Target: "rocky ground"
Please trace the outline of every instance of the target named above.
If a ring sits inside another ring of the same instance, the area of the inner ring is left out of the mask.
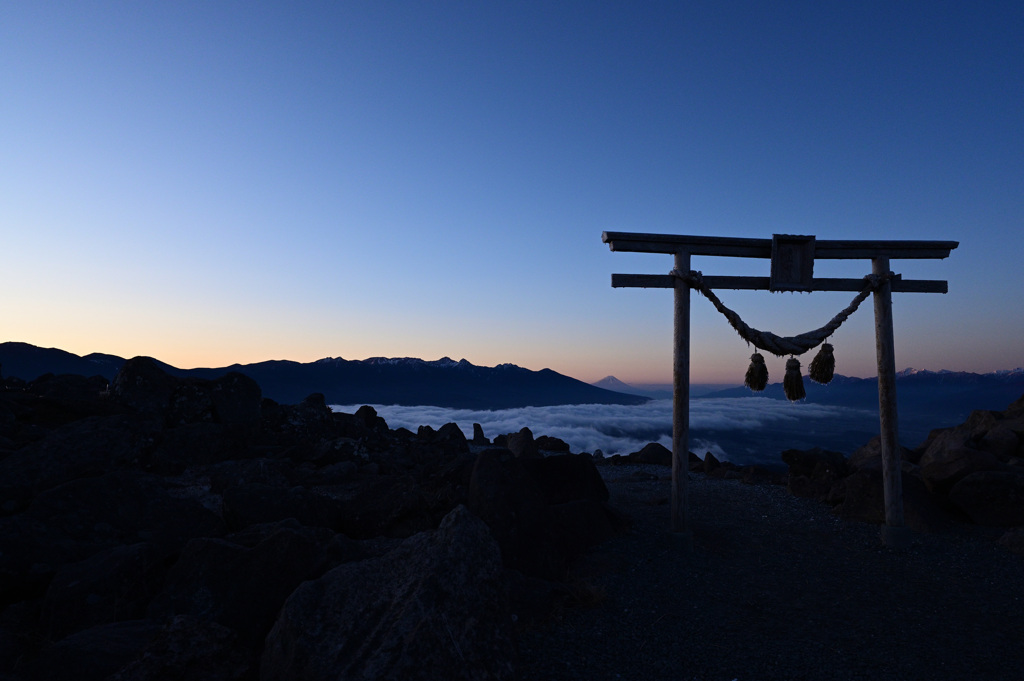
[[[696,475],[689,480],[693,521],[692,552],[680,537],[669,532],[668,472],[650,465],[602,469],[611,493],[611,503],[632,513],[633,531],[595,547],[576,567],[572,576],[591,596],[590,600],[561,610],[541,625],[527,627],[519,633],[521,678],[563,680],[709,681],[795,679],[1018,679],[1024,662],[1024,559],[997,543],[1005,529],[955,523],[940,532],[914,533],[908,548],[894,551],[881,545],[878,525],[839,519],[826,504],[790,495],[784,486],[745,483]]]
[[[237,373],[211,381],[171,378],[145,357],[128,361],[113,382],[77,376],[44,376],[29,384],[11,378],[0,383],[0,679],[168,679],[857,678],[867,676],[950,678],[968,670],[999,679],[1006,663],[1021,668],[1021,551],[1024,402],[1004,412],[978,412],[962,427],[934,433],[921,449],[903,454],[908,525],[918,530],[910,547],[895,554],[878,541],[881,506],[877,443],[850,458],[819,450],[787,452],[788,476],[692,456],[693,550],[667,532],[667,451],[654,444],[628,457],[599,461],[527,430],[488,439],[478,430],[469,441],[456,426],[394,431],[367,406],[352,414],[332,413],[317,394],[294,406],[263,399],[258,384]]]

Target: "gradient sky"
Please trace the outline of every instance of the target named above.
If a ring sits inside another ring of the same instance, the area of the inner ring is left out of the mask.
[[[610,288],[612,272],[667,273],[670,256],[610,252],[600,237],[603,230],[769,238],[772,233],[812,234],[821,239],[941,239],[961,242],[947,261],[892,261],[905,278],[948,279],[951,293],[894,295],[897,367],[986,371],[1024,366],[1024,6],[1019,2],[323,2],[33,2],[0,3],[0,338],[73,351],[155,356],[183,368],[265,360],[409,356],[549,368],[590,382],[611,373],[633,383],[671,380],[672,292]],[[754,326],[791,336],[820,326],[853,298],[849,293],[780,294],[721,291],[722,300]],[[707,301],[693,297],[692,380],[740,383],[751,351]],[[870,302],[833,337],[839,374],[874,376],[873,316]],[[768,274],[769,261],[693,258],[704,274]],[[816,276],[862,276],[871,270],[868,261],[821,261]],[[784,359],[768,359],[774,381],[781,378]]]

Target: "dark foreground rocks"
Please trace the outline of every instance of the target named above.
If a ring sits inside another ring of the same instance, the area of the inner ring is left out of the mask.
[[[368,406],[353,414],[333,413],[318,394],[292,406],[262,399],[258,384],[238,373],[210,381],[170,377],[152,359],[130,359],[110,385],[98,378],[45,376],[29,384],[13,379],[0,383],[0,679],[419,679],[509,679],[516,675],[515,627],[546,614],[573,596],[564,579],[578,555],[623,530],[623,519],[608,506],[608,492],[589,455],[570,455],[559,441],[522,432],[503,437],[515,450],[489,445],[480,431],[472,447],[457,426],[394,431]]]
[[[1024,526],[1024,401],[1023,397],[1001,412],[975,410],[964,423],[954,427],[936,430],[916,449],[901,448],[901,476],[906,526],[920,532],[940,531],[956,521],[998,528],[1019,528]],[[783,458],[789,467],[788,485],[791,493],[830,504],[842,519],[884,524],[883,474],[879,440],[877,436],[847,459],[841,454],[818,449],[783,452]],[[1018,529],[1008,531],[999,543],[1010,549],[1022,552]]]

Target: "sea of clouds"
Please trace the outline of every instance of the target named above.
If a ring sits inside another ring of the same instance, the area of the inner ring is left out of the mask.
[[[391,428],[403,427],[415,432],[421,424],[435,428],[455,422],[469,439],[473,436],[473,423],[480,423],[488,439],[529,427],[534,436],[546,435],[559,438],[568,443],[573,453],[602,451],[606,456],[637,451],[650,442],[658,442],[671,449],[672,417],[672,400],[654,400],[642,405],[603,405],[595,404],[531,407],[490,411],[423,406],[373,405]],[[690,402],[690,450],[702,454],[709,450],[721,459],[741,464],[778,460],[779,449],[758,450],[757,442],[765,443],[766,434],[773,434],[775,441],[784,441],[788,432],[794,440],[788,447],[820,446],[802,441],[799,436],[817,433],[820,439],[835,431],[835,424],[868,423],[877,416],[850,408],[801,402],[793,403],[760,397],[695,399]],[[354,413],[361,405],[331,405],[335,411]]]

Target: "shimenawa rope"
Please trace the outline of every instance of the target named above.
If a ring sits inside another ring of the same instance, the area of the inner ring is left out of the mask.
[[[742,338],[756,347],[778,356],[792,356],[787,362],[784,389],[787,397],[792,401],[803,399],[805,394],[799,370],[801,364],[794,358],[821,344],[834,333],[870,294],[896,276],[893,272],[882,275],[871,274],[864,277],[865,287],[846,308],[841,311],[822,327],[796,336],[781,337],[773,333],[752,328],[744,322],[737,313],[725,306],[704,281],[701,272],[692,270],[684,275],[674,268],[670,274],[681,279],[708,299],[726,318]],[[812,361],[810,368],[810,377],[818,383],[828,384],[833,376],[835,362],[831,345],[825,342],[818,354]],[[751,357],[751,363],[745,378],[745,385],[755,391],[762,391],[767,385],[768,375],[763,356],[755,352]]]

